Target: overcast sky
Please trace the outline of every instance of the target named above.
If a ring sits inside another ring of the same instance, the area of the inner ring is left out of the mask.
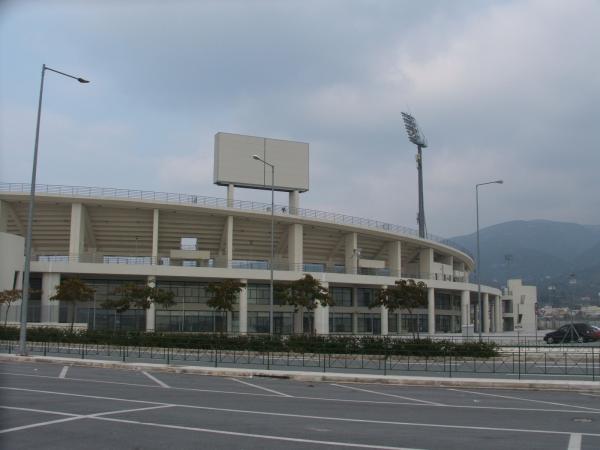
[[[0,182],[30,182],[40,72],[42,64],[92,80],[87,86],[48,72],[45,86],[38,172],[38,183],[130,188],[226,197],[225,188],[212,185],[214,133],[222,131],[310,142],[310,191],[300,196],[303,207],[373,218],[416,228],[417,180],[414,146],[407,141],[400,113],[407,110],[417,118],[431,146],[424,150],[425,204],[428,231],[446,237],[475,231],[475,183],[501,178],[506,184],[483,187],[480,195],[481,226],[517,219],[546,219],[600,225],[600,0],[480,1],[283,1],[4,1],[0,3]],[[237,189],[235,197],[270,202],[269,192]],[[285,194],[278,194],[277,202],[288,202]]]

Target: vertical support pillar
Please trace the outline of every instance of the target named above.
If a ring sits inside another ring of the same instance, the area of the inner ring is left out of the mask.
[[[153,209],[153,223],[152,246],[152,264],[158,265],[159,263],[158,247],[159,241],[159,209]]]
[[[489,295],[488,293],[484,293],[482,294],[483,298],[483,327],[482,332],[485,333],[489,333],[490,331],[490,327],[489,300]]]
[[[61,277],[60,273],[42,273],[41,312],[40,318],[41,322],[59,322],[59,317],[60,301],[50,300],[50,298],[56,294],[56,288],[60,283]]]
[[[303,228],[302,224],[292,224],[288,226],[288,259],[291,271],[303,271]]]
[[[247,286],[248,280],[242,279],[239,281],[245,286],[241,288],[239,295],[239,334],[247,334],[248,329],[247,324],[248,311],[247,294]]]
[[[300,200],[299,191],[295,190],[296,191],[290,191],[289,196],[289,213],[293,215],[297,215],[300,205]]]
[[[433,287],[429,287],[427,292],[428,306],[428,335],[435,335],[435,291]]]
[[[153,301],[149,307],[146,311],[146,330],[151,332],[155,331],[156,306]],[[156,287],[156,278],[153,276],[149,276],[147,279],[147,285],[151,287]]]
[[[345,272],[348,274],[356,274],[358,270],[358,243],[357,233],[356,232],[346,234],[345,239]]]
[[[303,332],[303,316],[304,312],[303,310],[299,310],[293,313],[293,333],[296,334],[302,334]]]
[[[464,327],[470,325],[470,291],[466,290],[461,291],[461,326]]]
[[[358,334],[358,314],[359,313],[355,312],[353,313],[352,314],[352,333],[354,334]]]
[[[227,187],[227,206],[229,207],[233,207],[234,205],[234,185],[232,184],[228,184]]]
[[[72,262],[78,262],[83,254],[84,250],[85,235],[84,208],[83,204],[79,203],[73,203],[71,209],[70,235],[69,252],[69,257]]]
[[[388,244],[388,261],[387,261],[391,277],[401,277],[402,270],[401,263],[402,249],[401,245],[401,241],[393,241]]]
[[[315,330],[316,334],[321,335],[329,335],[329,306],[323,306],[318,304],[314,311],[314,322]],[[321,281],[322,287],[329,288],[328,282]]]
[[[495,309],[495,310],[496,332],[499,333],[503,332],[503,327],[502,306],[502,297],[500,296],[496,296],[495,299],[495,305],[494,303]]]
[[[389,333],[388,324],[388,309],[382,306],[380,307],[381,321],[381,335],[386,337]]]
[[[432,275],[432,271],[434,259],[434,252],[432,248],[425,248],[420,250],[419,263],[419,270],[420,272],[419,277],[422,279],[429,279],[433,278]]]
[[[225,256],[226,258],[225,267],[230,268],[233,258],[233,232],[234,220],[233,216],[227,216],[226,221],[226,227],[225,234],[226,232],[225,241]]]

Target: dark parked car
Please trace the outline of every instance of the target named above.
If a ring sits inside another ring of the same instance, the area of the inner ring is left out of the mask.
[[[577,342],[581,343],[586,342],[600,340],[600,329],[597,328],[584,323],[577,323],[573,324],[565,325],[556,330],[545,335],[544,340],[549,344],[568,342]]]

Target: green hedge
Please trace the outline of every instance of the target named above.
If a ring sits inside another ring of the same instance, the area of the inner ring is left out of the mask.
[[[411,339],[370,336],[326,336],[304,335],[282,336],[209,334],[191,333],[131,332],[114,333],[105,331],[73,330],[58,328],[41,328],[28,329],[28,340],[36,342],[54,342],[88,344],[106,344],[122,346],[166,347],[192,349],[211,349],[245,351],[260,351],[306,353],[388,355],[427,356],[491,357],[499,355],[497,344],[474,342],[460,343],[451,341],[423,339]],[[17,340],[19,336],[19,329],[15,327],[0,327],[0,340]]]

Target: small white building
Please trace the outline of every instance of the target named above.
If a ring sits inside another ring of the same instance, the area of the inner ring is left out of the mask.
[[[502,313],[503,331],[507,332],[514,331],[522,332],[526,334],[535,333],[537,325],[537,320],[535,312],[537,301],[537,286],[527,286],[523,284],[521,279],[512,279],[507,281],[507,288],[503,289],[502,302]]]

